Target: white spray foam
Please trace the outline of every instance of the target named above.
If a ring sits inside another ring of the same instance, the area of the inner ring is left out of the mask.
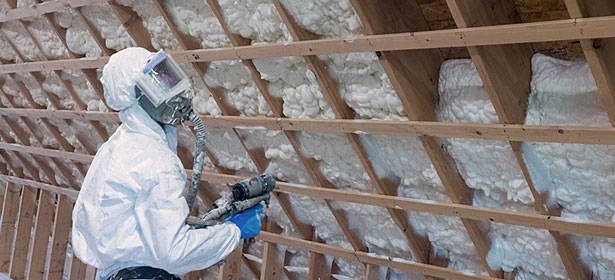
[[[550,192],[550,203],[562,207],[561,217],[600,222],[615,222],[615,208],[611,206],[615,195],[613,184],[615,180],[613,166],[615,159],[615,147],[603,145],[565,144],[553,143],[525,143],[523,147],[524,157],[532,167],[530,171],[536,185],[541,190]],[[526,124],[537,125],[571,125],[594,126],[611,126],[603,106],[588,65],[584,61],[570,62],[556,59],[537,54],[532,59],[533,72]],[[573,236],[573,241],[579,248],[582,260],[588,265],[597,279],[610,279],[615,277],[615,244],[613,239],[585,236]]]

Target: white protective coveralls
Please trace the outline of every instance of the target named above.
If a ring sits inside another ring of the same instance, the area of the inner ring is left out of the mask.
[[[184,169],[176,154],[177,136],[175,126],[160,127],[137,103],[133,85],[137,74],[145,64],[150,52],[141,48],[128,48],[113,55],[103,70],[102,80],[106,102],[112,108],[118,111],[122,124],[106,143],[100,147],[87,173],[73,211],[72,246],[77,257],[85,263],[98,268],[98,278],[104,279],[127,267],[148,266],[159,268],[179,276],[191,271],[204,269],[220,261],[236,248],[240,238],[240,229],[233,224],[229,223],[198,229],[190,229],[185,223],[189,210],[183,195],[184,187],[187,181]]]

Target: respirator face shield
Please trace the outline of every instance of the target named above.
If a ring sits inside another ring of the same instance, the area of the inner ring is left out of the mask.
[[[135,89],[137,99],[142,108],[155,120],[163,124],[178,125],[187,119],[192,110],[191,107],[193,92],[190,82],[187,76],[176,62],[169,56],[164,51],[160,51],[150,58],[145,66],[136,82]]]

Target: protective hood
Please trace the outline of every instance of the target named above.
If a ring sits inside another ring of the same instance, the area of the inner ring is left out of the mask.
[[[177,135],[175,126],[166,125],[162,127],[150,117],[148,113],[142,108],[138,104],[134,87],[135,82],[147,61],[153,54],[145,49],[137,47],[125,49],[114,54],[110,57],[109,62],[105,65],[101,79],[104,89],[104,96],[107,103],[112,109],[120,111],[119,116],[124,126],[131,131],[147,135],[158,141],[166,143],[171,150],[176,153],[177,143]]]

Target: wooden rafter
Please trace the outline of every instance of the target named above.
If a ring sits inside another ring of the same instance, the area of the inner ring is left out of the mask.
[[[64,137],[63,137],[57,126],[53,125],[48,119],[40,119],[41,122],[52,135],[54,139],[64,150],[72,151],[76,148]],[[18,85],[20,91],[27,101],[28,105],[34,108],[41,109],[42,107],[35,102],[29,90],[24,83],[17,80],[14,74],[8,74],[9,79]],[[28,36],[34,43],[39,53],[40,53],[46,58],[43,50],[23,22],[17,21],[26,32]],[[60,170],[66,180],[71,181],[70,171],[62,162],[54,161],[54,163]],[[17,47],[7,38],[3,35],[4,40],[7,41],[15,53],[24,61],[26,61],[24,56],[19,51]],[[36,79],[36,76],[34,75],[40,89],[50,102],[56,101],[44,90],[40,79]],[[75,166],[82,176],[85,176],[85,167],[75,163]],[[75,137],[79,141],[85,141],[81,143],[84,147],[88,147],[87,140],[80,137]],[[28,121],[26,123],[30,131],[34,134],[35,128]],[[17,105],[7,98],[11,104],[14,108]],[[61,77],[56,71],[55,73],[61,81]],[[69,121],[65,121],[65,125],[70,125]],[[42,144],[42,141],[38,141]]]
[[[314,73],[316,80],[323,95],[329,105],[333,111],[337,119],[354,119],[354,113],[350,107],[341,99],[337,82],[330,74],[324,61],[315,56],[304,56],[305,61],[310,70]],[[393,209],[387,209],[390,217],[406,239],[408,243],[413,257],[421,262],[427,263],[429,259],[429,247],[427,242],[415,232],[409,223],[406,212]],[[354,134],[345,134],[361,164],[368,174],[371,183],[375,191],[380,194],[397,195],[397,189],[394,182],[379,178],[365,149],[358,135]],[[319,38],[317,35],[305,29],[298,25],[279,0],[274,0],[273,2],[286,27],[296,41],[301,41]],[[338,223],[344,227],[348,226],[346,221],[341,221],[336,217]],[[348,231],[347,236],[350,235],[354,238],[360,239],[355,233]],[[361,243],[363,250],[368,249]],[[357,250],[362,249],[352,246]]]
[[[612,73],[615,73],[615,38],[604,38],[602,39],[585,39],[581,40],[581,46],[584,52],[587,62],[589,65],[596,83],[600,95],[612,125],[615,125],[615,78]],[[565,0],[566,6],[571,17],[575,19],[586,17],[609,16],[615,15],[615,2],[606,0],[595,0],[591,1],[583,0]]]
[[[430,50],[402,51],[381,52],[379,59],[397,94],[409,119],[420,121],[436,121],[437,79],[439,67],[444,60],[437,49]],[[415,1],[406,1],[402,3],[394,1],[352,1],[355,9],[364,23],[365,32],[370,35],[428,30],[428,27],[418,5]],[[468,205],[472,205],[472,191],[467,186],[455,168],[452,159],[442,148],[437,138],[428,136],[418,137],[437,172],[447,194],[453,202]],[[462,218],[461,220],[471,240],[486,271],[493,277],[503,277],[502,271],[491,269],[487,262],[487,256],[491,243],[487,231],[484,226],[472,220]]]
[[[531,76],[531,62],[532,50],[530,44],[467,47],[495,109],[500,121],[504,123],[523,124],[525,120],[525,110],[527,106]],[[448,0],[447,2],[456,23],[460,27],[468,27],[514,23],[521,21],[512,2],[502,1],[470,1]],[[558,232],[550,231],[557,245],[557,250],[567,272],[571,279],[587,279],[591,278],[589,270],[580,259],[580,254],[568,235],[563,235]],[[521,142],[511,141],[510,145],[529,187],[534,199],[534,207],[538,213],[558,216],[560,211],[557,207],[548,204],[548,193],[540,193],[536,189],[522,154]]]
[[[220,89],[210,87],[204,78],[206,70],[206,65],[199,63],[193,63],[192,65],[196,71],[199,78],[206,86],[213,96],[219,107],[224,115],[238,115],[238,111],[229,106],[224,96],[224,92]],[[312,238],[306,234],[311,234],[311,227],[303,223],[296,218],[294,212],[291,208],[289,198],[285,195],[281,195],[276,197],[284,212],[295,229],[305,238]],[[185,50],[190,47],[195,47],[195,43],[186,36],[182,36],[166,11],[162,8],[164,3],[158,0],[154,0],[154,4],[163,18],[165,22],[172,32],[175,38],[179,43],[181,49]],[[264,153],[256,150],[252,150],[247,147],[243,138],[236,129],[232,129],[235,135],[260,173],[264,173],[268,164],[267,160],[264,156]],[[217,164],[217,160],[211,152],[207,154],[213,162]],[[268,103],[271,100],[267,99]]]
[[[246,59],[241,61],[249,69],[252,80],[267,103],[272,111],[273,115],[277,118],[284,118],[283,107],[283,99],[272,96],[269,91],[269,81],[262,79],[252,60]],[[326,180],[324,176],[314,161],[304,156],[299,145],[299,141],[296,133],[292,132],[284,132],[295,153],[312,180],[320,185],[333,186],[330,182]],[[217,0],[207,0],[207,3],[213,12],[225,33],[234,47],[250,45],[250,40],[239,35],[231,32],[223,15],[223,11]],[[342,216],[340,212],[331,205],[330,201],[325,200],[325,203],[336,220],[346,238],[353,248],[361,248],[361,244],[357,242],[356,235],[348,227],[348,222],[346,218]],[[304,239],[318,240],[314,234],[312,228],[303,227],[303,229],[299,229],[300,233]],[[286,205],[290,205],[290,200],[287,194],[278,194],[275,196]],[[322,270],[322,275],[327,275],[326,270]]]

